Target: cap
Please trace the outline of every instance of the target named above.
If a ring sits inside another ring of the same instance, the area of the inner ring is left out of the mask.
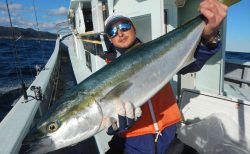
[[[127,21],[132,23],[131,19],[129,18],[131,17],[129,17],[123,13],[119,12],[116,12],[112,14],[106,19],[104,25],[105,23],[104,31],[107,32],[113,24],[114,24],[119,21]]]

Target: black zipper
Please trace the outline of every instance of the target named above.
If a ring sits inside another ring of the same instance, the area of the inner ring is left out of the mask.
[[[155,151],[154,149],[154,154],[157,154],[157,141],[154,141],[154,145]],[[158,133],[154,134],[154,139],[156,139],[157,135],[157,134]]]

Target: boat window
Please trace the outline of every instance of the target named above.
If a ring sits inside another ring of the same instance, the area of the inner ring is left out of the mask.
[[[82,10],[84,19],[85,27],[86,29],[85,30],[86,32],[91,31],[93,31],[93,26],[92,17],[92,13],[90,9],[84,9]]]
[[[92,67],[91,60],[91,56],[89,52],[87,51],[85,51],[86,61],[86,65],[90,70],[92,73]]]
[[[72,20],[73,20],[73,29],[77,28],[76,27],[76,21],[74,16]]]
[[[91,53],[95,55],[101,55],[103,54],[103,50],[100,37],[100,34],[89,34],[91,35],[86,35],[82,36],[83,46],[84,44],[84,49]]]
[[[225,54],[225,58],[224,77],[224,93],[225,93],[230,96],[231,95],[236,97],[239,98],[239,96],[243,96],[245,97],[241,99],[249,101],[250,100],[250,96],[248,95],[250,88],[250,62],[249,64],[250,53],[237,52],[233,51],[226,51]]]
[[[151,18],[151,14],[144,14],[146,15],[137,16],[132,18],[132,20],[136,28],[136,34],[139,39],[143,42],[144,42],[144,43],[152,40],[152,27],[151,22],[152,24]]]
[[[109,13],[108,9],[108,5],[107,1],[103,2],[102,3],[102,7],[103,17],[103,21],[105,21],[106,20],[108,16],[108,11]]]
[[[164,19],[165,31],[167,34],[168,30],[167,26],[168,24],[168,10],[166,9],[164,9]]]

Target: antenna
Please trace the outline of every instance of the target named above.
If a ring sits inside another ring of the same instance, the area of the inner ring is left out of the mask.
[[[39,27],[37,15],[36,5],[35,4],[35,0],[31,0],[33,1],[33,9],[35,17],[36,23],[36,27],[38,32],[40,32]],[[42,58],[45,63],[45,53],[43,49],[43,57]],[[42,50],[42,46],[40,40],[39,43],[40,47]],[[41,33],[38,33],[38,37],[40,34]]]
[[[39,32],[38,22],[37,17],[35,4],[34,0],[33,1],[33,7],[35,15],[36,23],[37,29]]]
[[[24,83],[21,69],[20,68],[20,64],[17,50],[16,46],[16,42],[15,38],[14,29],[13,27],[11,18],[9,9],[8,0],[6,0],[6,4],[9,18],[9,23],[10,21],[12,35],[14,48],[15,53],[16,65],[17,69],[17,73],[18,79],[20,76],[21,80],[21,84],[23,93],[24,100],[27,101],[28,97],[26,91],[25,83]]]

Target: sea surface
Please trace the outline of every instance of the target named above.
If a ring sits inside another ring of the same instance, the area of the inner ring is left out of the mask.
[[[227,51],[225,55],[226,59],[229,60],[238,60],[246,62],[250,62],[250,53],[244,52],[231,52]]]
[[[27,88],[35,78],[36,72],[35,65],[39,66],[44,67],[46,63],[51,55],[54,49],[55,41],[49,41],[29,40],[25,40],[21,39],[14,41],[11,39],[0,39],[0,97],[0,122],[1,120],[1,115],[2,115],[11,108],[11,102],[19,97],[21,93],[20,87],[22,80],[26,85]]]
[[[16,50],[15,50],[13,41],[9,39],[0,39],[0,51],[1,55],[0,60],[0,94],[2,94],[9,91],[19,87],[20,84],[22,80],[28,85],[34,80],[36,73],[36,71],[35,66],[37,65],[44,66],[51,55],[53,51],[55,45],[55,41],[49,41],[27,40],[20,40],[16,41]]]

